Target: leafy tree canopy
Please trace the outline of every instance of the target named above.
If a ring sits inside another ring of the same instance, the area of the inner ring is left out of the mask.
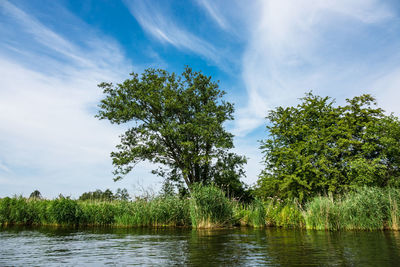
[[[114,196],[115,199],[123,201],[128,201],[130,198],[129,194],[126,188],[123,189],[119,188],[118,188]]]
[[[269,122],[267,128],[270,136],[262,142],[261,147],[265,155],[265,169],[261,174],[258,183],[257,194],[264,197],[271,196],[277,196],[281,198],[297,198],[304,200],[317,194],[338,193],[363,185],[374,186],[399,186],[400,180],[400,124],[398,119],[392,115],[385,115],[383,110],[377,107],[375,100],[371,95],[363,95],[346,100],[347,104],[343,106],[334,106],[334,100],[328,97],[321,97],[308,93],[296,107],[279,107],[269,112],[267,118]]]
[[[42,199],[42,196],[39,190],[37,190],[33,191],[30,195],[29,198],[38,199]]]
[[[98,189],[92,192],[86,192],[82,194],[79,198],[79,200],[94,200],[107,201],[111,201],[115,199],[117,199],[110,189],[106,189],[105,191]]]
[[[110,153],[115,167],[115,180],[119,180],[133,169],[136,163],[146,160],[167,167],[157,169],[152,172],[178,183],[183,181],[188,189],[196,182],[208,183],[212,181],[232,187],[240,191],[242,187],[239,178],[243,174],[242,167],[246,162],[245,158],[229,152],[233,145],[233,135],[224,129],[223,123],[233,119],[234,108],[232,104],[221,99],[226,93],[219,89],[218,83],[212,81],[210,77],[204,75],[200,72],[194,72],[187,67],[181,76],[162,70],[147,69],[140,77],[137,73],[132,73],[130,78],[119,84],[103,83],[99,85],[104,91],[105,97],[99,105],[100,109],[97,117],[101,119],[108,119],[111,123],[120,124],[126,123],[130,128],[121,136],[121,142],[117,147],[117,151]],[[223,164],[230,169],[221,169]]]

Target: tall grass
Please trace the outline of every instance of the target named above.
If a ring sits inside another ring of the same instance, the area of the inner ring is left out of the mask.
[[[296,200],[288,200],[284,201],[279,199],[271,198],[265,203],[266,209],[266,224],[269,226],[275,226],[279,227],[288,228],[302,227],[305,225],[303,216],[302,215],[302,211],[300,206]]]
[[[326,229],[333,230],[337,230],[342,228],[343,218],[340,216],[342,215],[341,208],[342,203],[340,198],[334,202],[332,196],[326,197],[322,197],[320,196],[315,198],[310,202],[306,205],[306,210],[303,215],[305,220],[306,227],[310,229],[324,230]]]
[[[53,200],[27,199],[21,197],[7,198],[0,199],[0,225],[22,224],[27,225],[83,225],[102,226],[106,225],[125,226],[181,226],[190,225],[189,205],[187,200],[181,199],[172,196],[164,198],[159,197],[148,200],[140,199],[134,202],[122,201],[85,201],[73,200],[66,198],[60,198]]]
[[[352,230],[367,230],[388,229],[399,230],[399,209],[398,205],[400,197],[400,189],[386,188],[363,187],[340,198],[334,199],[331,197],[317,197],[307,204],[306,210],[304,214],[307,228],[312,229],[337,230],[341,229]]]
[[[192,189],[191,199],[183,199],[173,195],[147,198],[140,198],[132,202],[126,201],[87,201],[73,200],[63,197],[51,200],[17,197],[7,197],[0,200],[0,225],[86,225],[101,226],[108,225],[122,227],[191,226],[195,228],[201,228],[224,227],[234,225],[257,227],[272,226],[286,228],[302,228],[322,230],[370,230],[385,229],[400,230],[400,189],[364,187],[342,196],[319,196],[302,206],[295,201],[284,201],[274,198],[263,201],[256,199],[250,204],[244,204],[226,197],[223,191],[213,185],[205,186],[197,185]]]
[[[233,204],[231,200],[226,197],[224,192],[220,189],[214,185],[210,185],[204,186],[200,184],[197,184],[192,187],[190,202],[190,214],[191,220],[193,227],[198,228],[209,228],[227,226],[231,225],[234,219],[233,214]]]
[[[400,190],[396,189],[388,189],[388,195],[390,215],[390,219],[388,222],[388,228],[392,229],[393,230],[400,230]]]
[[[260,199],[256,198],[251,204],[245,204],[238,202],[234,202],[233,208],[234,212],[234,220],[233,220],[235,225],[256,227],[254,228],[264,227],[266,224],[265,215],[266,217],[264,203]]]
[[[157,197],[149,201],[142,199],[140,199],[134,202],[119,202],[118,211],[115,217],[115,224],[121,226],[186,226],[190,225],[189,203],[187,199],[181,199],[175,196],[167,196],[165,197]]]

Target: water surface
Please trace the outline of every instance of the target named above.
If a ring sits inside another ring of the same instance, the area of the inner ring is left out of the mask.
[[[203,230],[179,229],[141,229],[92,228],[82,229],[43,227],[32,228],[20,227],[8,227],[0,230],[0,266],[63,266],[82,265],[88,266],[111,265],[184,265],[207,266],[213,265],[236,266],[242,265],[247,266],[261,265],[274,266],[400,266],[400,233],[392,231],[359,232],[355,231],[336,232],[293,230],[285,230],[273,228],[263,229],[251,229],[247,228],[235,229]]]

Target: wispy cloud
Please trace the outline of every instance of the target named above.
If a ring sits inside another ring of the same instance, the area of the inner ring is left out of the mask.
[[[118,135],[123,130],[110,127],[106,121],[99,121],[94,118],[96,105],[102,94],[96,85],[103,81],[122,81],[133,67],[126,58],[123,51],[117,43],[106,36],[94,34],[88,26],[81,22],[76,26],[82,30],[84,39],[69,39],[45,25],[28,12],[6,1],[1,1],[0,11],[3,15],[1,28],[2,40],[0,44],[0,72],[3,76],[0,80],[0,168],[0,184],[3,184],[0,194],[4,195],[13,192],[23,193],[38,188],[48,197],[55,196],[59,193],[77,195],[83,191],[98,188],[126,186],[134,182],[128,180],[118,184],[112,182],[112,167],[109,155],[118,141]],[[138,171],[139,175],[150,171],[148,165]],[[6,166],[1,162],[8,162]]]
[[[4,165],[4,163],[0,161],[0,170],[4,172],[10,173],[11,171],[6,165],[5,163]]]
[[[379,1],[372,0],[332,1],[319,0],[309,1],[261,1],[250,18],[253,27],[249,37],[247,48],[243,56],[243,69],[242,76],[246,87],[248,98],[248,104],[239,110],[235,132],[239,135],[244,135],[263,124],[267,111],[276,107],[295,104],[300,97],[307,91],[312,90],[317,93],[329,95],[335,97],[349,97],[365,90],[365,77],[376,71],[373,65],[376,61],[373,55],[379,47],[375,40],[374,33],[370,33],[370,26],[378,27],[383,25],[394,16],[390,7]],[[385,45],[391,45],[389,40]]]
[[[90,28],[81,22],[82,32],[86,31],[84,38],[75,43],[49,28],[23,10],[5,0],[0,3],[1,10],[4,16],[10,19],[6,22],[13,24],[13,28],[3,27],[1,33],[4,38],[1,46],[6,49],[12,50],[26,59],[36,60],[32,57],[46,58],[49,61],[68,62],[68,66],[90,69],[95,69],[107,71],[107,67],[111,65],[118,66],[122,61],[124,66],[128,65],[124,58],[121,47],[113,40],[105,36],[100,37],[91,32]],[[122,69],[118,68],[112,72],[116,73]],[[72,15],[70,14],[72,20]]]
[[[202,7],[203,7],[208,14],[222,29],[227,30],[231,27],[230,26],[228,22],[225,18],[221,13],[219,8],[215,5],[215,1],[201,0],[197,0],[197,3]]]
[[[172,16],[166,14],[166,12],[148,1],[125,1],[126,5],[129,9],[131,13],[145,31],[162,42],[173,46],[181,50],[190,51],[201,56],[210,61],[225,68],[222,56],[222,52],[217,50],[212,44],[179,26]]]

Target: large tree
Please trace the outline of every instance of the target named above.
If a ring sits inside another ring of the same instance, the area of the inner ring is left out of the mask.
[[[297,198],[304,200],[317,194],[338,193],[364,185],[371,186],[398,186],[400,179],[400,123],[396,117],[385,115],[382,109],[376,107],[375,99],[369,95],[364,95],[348,99],[346,106],[336,106],[331,98],[316,96],[309,92],[298,106],[285,108],[279,107],[269,113],[267,118],[269,122],[267,128],[270,136],[262,143],[261,148],[265,154],[265,169],[259,177],[257,193],[263,196],[277,196],[283,198]]]
[[[208,183],[212,181],[219,183],[221,179],[226,185],[231,184],[236,186],[242,173],[242,165],[246,162],[245,158],[229,152],[233,145],[233,135],[225,130],[223,125],[226,121],[233,120],[234,108],[232,104],[223,100],[225,92],[219,89],[218,83],[212,81],[210,77],[204,75],[200,72],[193,72],[190,68],[186,68],[182,75],[171,74],[164,70],[147,69],[140,77],[137,73],[132,73],[130,78],[119,84],[103,83],[99,85],[104,91],[105,97],[99,105],[100,109],[97,116],[101,119],[108,119],[111,123],[120,124],[126,123],[129,128],[121,137],[121,142],[117,147],[117,151],[110,153],[115,167],[115,180],[120,179],[132,170],[136,163],[146,160],[168,168],[155,169],[153,172],[176,182],[183,180],[189,190],[192,184],[198,182]],[[222,165],[230,170],[220,170]]]

